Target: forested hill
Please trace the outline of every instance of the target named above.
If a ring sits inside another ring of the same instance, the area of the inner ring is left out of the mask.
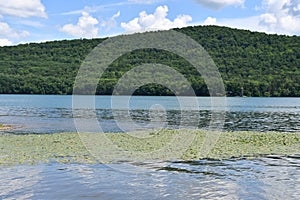
[[[261,33],[215,26],[198,26],[184,28],[176,30],[186,34],[201,44],[211,56],[219,69],[225,84],[228,95],[233,96],[239,95],[252,96],[300,96],[300,36],[294,36],[270,35]],[[37,44],[27,44],[0,48],[0,93],[5,94],[71,94],[73,89],[73,83],[80,65],[90,51],[105,39],[84,39],[80,40],[70,40],[56,41]],[[128,70],[143,63],[161,63],[174,68],[184,75],[191,83],[197,95],[209,95],[203,80],[197,72],[189,63],[178,56],[161,51],[148,49],[133,52],[122,56],[112,64],[99,82],[96,94],[111,94],[115,84]],[[147,85],[138,89],[135,94],[140,95],[173,95],[168,89],[158,85]]]

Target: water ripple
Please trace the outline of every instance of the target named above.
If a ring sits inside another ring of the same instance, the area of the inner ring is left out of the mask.
[[[145,167],[145,173],[127,173],[115,171],[115,167],[99,164],[94,165],[72,164],[59,164],[55,163],[30,166],[1,167],[0,176],[2,182],[0,185],[0,198],[5,199],[57,199],[61,198],[68,199],[166,199],[283,199],[297,199],[300,195],[300,159],[298,155],[286,157],[273,155],[255,159],[250,159],[246,158],[223,160],[204,160],[185,162],[141,163],[137,165]],[[120,167],[127,167],[120,163]],[[158,168],[156,166],[165,165]]]

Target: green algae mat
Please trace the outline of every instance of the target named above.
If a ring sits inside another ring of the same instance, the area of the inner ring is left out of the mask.
[[[162,149],[165,149],[154,159],[167,160],[198,160],[202,158],[221,159],[226,159],[236,157],[258,157],[262,155],[269,155],[273,154],[280,155],[300,155],[300,133],[262,132],[219,132],[217,140],[211,145],[211,149],[205,154],[200,150],[203,148],[208,131],[202,130],[161,130],[159,131],[148,131],[140,133],[89,133],[84,134],[72,133],[40,134],[29,134],[25,135],[5,134],[0,135],[0,165],[30,164],[51,162],[70,163],[93,163],[109,161],[100,156],[114,154],[113,150],[109,149],[104,141],[108,141],[123,152],[120,156],[120,160],[125,160],[124,155],[131,155],[130,160],[135,157],[150,155],[154,152],[158,152]],[[175,146],[188,142],[181,153],[176,154],[177,149],[171,146],[173,148],[164,148],[174,141],[178,143]],[[185,136],[194,135],[190,141],[180,139],[183,133]],[[177,141],[173,140],[175,136]],[[144,157],[145,161],[148,159]]]

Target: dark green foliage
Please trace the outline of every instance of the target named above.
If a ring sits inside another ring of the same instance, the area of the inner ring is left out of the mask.
[[[4,47],[0,48],[0,93],[36,94],[71,94],[74,80],[81,63],[90,51],[104,39],[95,39],[93,40],[87,40],[57,41],[38,44],[27,44],[9,47]]]
[[[224,27],[209,26],[207,27],[192,27],[181,29],[180,31],[190,36],[198,42],[207,50],[214,60],[217,65],[225,83],[227,92],[232,95],[240,95],[243,89],[243,95],[250,96],[300,96],[300,37],[295,36],[291,37],[288,36],[270,35],[242,30],[232,29]]]
[[[267,34],[214,26],[198,26],[184,28],[175,30],[186,34],[203,46],[211,56],[218,67],[224,81],[227,92],[229,96],[243,95],[248,96],[300,96],[300,36],[271,35]],[[84,40],[56,41],[37,44],[27,44],[10,47],[0,47],[0,93],[10,94],[14,93],[23,94],[72,94],[73,84],[78,70],[82,62],[91,50],[106,39]],[[182,74],[189,80],[197,95],[210,95],[201,76],[187,61],[176,55],[155,49],[142,49],[122,56],[110,65],[100,80],[97,90],[97,94],[111,94],[115,85],[122,76],[131,69],[144,63],[159,63],[172,67]],[[160,85],[154,84],[148,84],[138,89],[134,94],[139,95],[174,95],[172,91]]]

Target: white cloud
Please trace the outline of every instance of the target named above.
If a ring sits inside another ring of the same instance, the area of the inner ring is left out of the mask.
[[[29,17],[40,17],[47,18],[47,14],[46,14],[44,5],[42,4],[41,0],[0,0],[0,14],[3,15],[8,15],[13,16],[26,18]]]
[[[0,46],[8,46],[12,45],[12,42],[10,40],[6,39],[1,39],[0,37]]]
[[[117,13],[113,15],[110,19],[106,21],[104,19],[101,23],[101,26],[106,28],[107,30],[111,30],[110,29],[117,26],[116,17],[117,19],[120,15],[120,11],[117,12]]]
[[[97,37],[98,35],[99,28],[98,27],[99,21],[91,16],[87,12],[83,12],[81,17],[78,20],[77,24],[67,24],[65,25],[60,29],[61,31],[73,36],[77,37],[90,38]]]
[[[16,30],[9,25],[8,23],[1,21],[0,22],[0,46],[4,46],[11,45],[14,43],[11,41],[15,41],[20,39],[23,38],[30,36],[30,33],[27,31]],[[1,16],[0,18],[1,20]]]
[[[221,9],[228,6],[243,6],[245,0],[194,0],[197,2],[206,7],[208,7],[214,9]]]
[[[13,39],[19,38],[26,37],[30,35],[30,33],[26,31],[17,31],[11,28],[8,24],[4,22],[0,22],[0,37],[11,38],[15,38]]]
[[[203,25],[216,25],[217,23],[217,19],[215,18],[209,17],[204,21]]]
[[[262,14],[260,17],[260,22],[264,25],[272,24],[276,24],[277,23],[277,19],[274,14],[266,13],[267,14]]]
[[[115,19],[118,18],[120,15],[120,11],[119,11],[111,17],[113,18],[111,19]]]
[[[158,6],[153,14],[148,14],[144,11],[142,11],[139,15],[139,17],[135,18],[127,23],[121,23],[121,27],[125,29],[128,32],[142,32],[152,30],[167,30],[173,28],[180,28],[186,26],[188,22],[192,21],[192,17],[188,15],[180,15],[173,21],[167,18],[168,11],[168,7],[166,6]]]
[[[0,46],[11,45],[23,38],[30,36],[30,32],[22,30],[17,30],[13,28],[7,23],[1,20],[4,20],[6,16],[9,16],[21,18],[38,17],[47,18],[47,15],[45,11],[45,7],[40,0],[0,0]],[[38,22],[31,21],[31,25],[38,25]],[[25,22],[20,24],[25,24],[30,21],[23,21]]]
[[[300,1],[298,0],[290,0],[288,1],[284,4],[283,9],[287,11],[289,15],[296,16],[300,16]]]
[[[208,25],[214,25],[225,26],[229,27],[249,30],[254,31],[264,32],[274,34],[299,35],[300,35],[300,0],[262,0],[262,6],[255,8],[263,14],[244,18],[223,18],[217,19],[209,17],[203,22],[197,24]]]
[[[296,34],[300,35],[300,1],[298,0],[263,0],[262,4],[262,8],[264,9],[266,13],[262,14],[260,17],[260,25],[264,26],[265,27],[270,31],[282,34],[290,34],[288,35]]]

